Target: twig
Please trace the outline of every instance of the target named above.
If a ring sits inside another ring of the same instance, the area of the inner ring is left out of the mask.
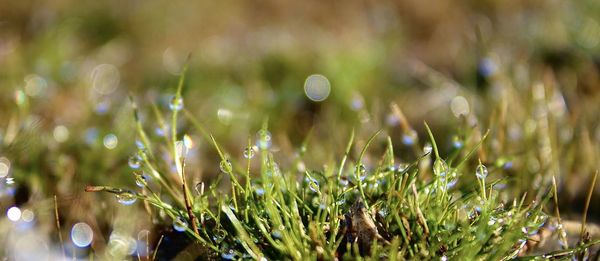
[[[161,235],[161,236],[154,251],[152,258],[153,261],[156,260],[156,256],[159,248],[163,240],[164,236],[165,235]]]
[[[598,175],[598,171],[596,171],[591,184],[588,191],[586,202],[583,214],[583,215],[580,236],[581,243],[583,240],[586,228],[587,214],[592,195],[595,187],[596,180]]]
[[[553,190],[555,207],[555,211],[557,219],[559,230],[559,237],[563,244],[563,249],[568,249],[568,241],[566,238],[565,228],[563,226],[562,222],[558,205],[557,186],[555,177],[553,175],[552,180]]]
[[[189,197],[189,195],[186,183],[185,173],[184,168],[185,170],[185,158],[181,159],[182,168],[181,172],[182,176],[182,188],[184,197],[184,201],[186,208],[192,227],[193,232],[198,235],[200,235],[198,229],[196,221],[197,221],[195,216],[193,213]]]
[[[415,183],[413,182],[411,185],[414,196],[415,203],[414,201],[414,203],[416,207],[416,213],[420,224],[423,228],[424,230],[425,236],[429,236],[429,229],[425,218],[419,206],[418,192],[417,191]]]
[[[65,258],[65,252],[63,240],[61,232],[61,228],[59,218],[58,208],[57,197],[58,196],[54,195],[54,204],[55,216],[57,231],[59,239],[59,241],[61,245],[61,247],[63,258]]]

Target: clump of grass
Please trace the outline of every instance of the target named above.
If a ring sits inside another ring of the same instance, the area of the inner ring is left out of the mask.
[[[171,119],[168,125],[155,105],[154,112],[161,129],[169,131],[162,144],[151,143],[139,118],[137,104],[132,100],[139,150],[135,156],[139,160],[134,177],[141,188],[137,191],[103,186],[88,186],[87,191],[104,191],[116,194],[120,203],[131,204],[137,199],[154,207],[155,211],[148,208],[149,214],[172,224],[174,229],[188,235],[211,253],[225,259],[351,259],[361,257],[392,259],[465,259],[505,260],[524,256],[538,234],[551,222],[544,208],[552,197],[556,200],[556,189],[540,187],[532,200],[527,200],[526,193],[506,201],[497,185],[504,180],[490,180],[488,167],[477,156],[484,155],[482,144],[489,133],[475,132],[463,139],[477,141],[444,159],[440,154],[434,134],[426,123],[426,146],[421,150],[415,132],[405,119],[398,106],[392,106],[393,112],[401,118],[403,132],[412,136],[415,161],[398,163],[391,137],[387,137],[384,152],[375,164],[363,163],[368,148],[382,132],[376,132],[357,150],[355,131],[348,131],[348,138],[343,155],[336,156],[339,162],[325,162],[320,169],[285,169],[280,167],[269,148],[272,141],[266,120],[255,141],[249,137],[243,160],[232,158],[213,136],[209,134],[194,115],[184,109],[181,93],[184,81],[183,72],[176,93],[171,102]],[[190,147],[189,135],[179,132],[177,127],[181,112],[218,155],[221,173],[209,183],[192,184],[186,170],[187,151]],[[574,247],[530,257],[564,257],[575,256],[599,241],[588,240]],[[296,162],[301,162],[306,154],[309,135],[297,150]],[[471,185],[455,186],[459,180],[478,181]],[[257,161],[261,168],[251,169],[253,161]],[[229,190],[223,191],[223,184]]]

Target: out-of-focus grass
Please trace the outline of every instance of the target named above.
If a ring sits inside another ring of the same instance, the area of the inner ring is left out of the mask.
[[[488,128],[491,132],[455,188],[465,195],[476,191],[473,172],[478,158],[490,169],[490,180],[501,179],[508,188],[497,196],[506,204],[527,192],[527,204],[547,191],[552,175],[557,177],[562,215],[579,220],[590,175],[597,169],[600,156],[598,45],[598,5],[593,1],[539,3],[530,0],[519,4],[496,1],[467,1],[453,5],[425,6],[417,0],[374,4],[347,3],[342,6],[306,2],[285,4],[265,3],[260,9],[250,3],[162,3],[126,4],[111,2],[74,4],[68,1],[60,3],[2,3],[0,10],[0,121],[0,156],[10,163],[8,178],[2,180],[1,206],[33,210],[36,218],[29,225],[42,240],[39,245],[55,249],[59,244],[53,216],[53,196],[58,195],[59,214],[67,250],[72,249],[68,233],[75,222],[86,221],[96,231],[92,247],[79,252],[102,252],[118,242],[110,233],[136,238],[137,232],[151,230],[154,244],[166,219],[139,212],[143,207],[122,207],[106,194],[82,193],[86,184],[100,184],[135,189],[135,180],[126,161],[137,152],[135,128],[127,96],[131,93],[141,109],[139,115],[152,145],[167,141],[155,131],[160,124],[150,103],[154,103],[167,125],[172,123],[165,112],[188,51],[193,53],[184,93],[186,112],[195,116],[197,125],[188,120],[179,122],[179,140],[185,132],[195,143],[194,150],[187,158],[190,192],[196,183],[204,181],[206,188],[222,175],[218,193],[228,193],[229,175],[219,174],[219,157],[212,144],[194,125],[205,126],[234,163],[267,120],[272,139],[271,153],[283,172],[293,172],[302,181],[298,166],[324,173],[338,165],[352,128],[357,133],[350,160],[353,164],[369,136],[383,128],[362,160],[372,173],[391,138],[396,162],[413,163],[427,140],[422,122],[427,121],[433,129],[442,158],[460,160]],[[306,98],[301,87],[306,77],[316,72],[328,77],[333,91],[325,102],[315,103]],[[450,105],[462,105],[460,97],[465,97],[470,109],[466,117],[455,117]],[[14,239],[15,224],[4,219],[2,231],[7,231],[1,246]],[[174,173],[167,158],[149,159],[163,173]],[[408,121],[399,121],[388,103],[398,102]],[[419,167],[422,185],[432,182],[431,169]],[[115,149],[108,149],[102,141],[114,133],[119,141]],[[402,145],[413,128],[420,139],[413,145]],[[171,150],[167,142],[152,148],[159,157]],[[592,203],[589,219],[598,221],[598,208]],[[244,163],[234,164],[236,173],[244,173]],[[308,136],[306,153],[297,152]],[[257,165],[251,165],[252,174],[261,173]],[[543,212],[554,214],[549,204]],[[10,245],[2,254],[11,256]],[[135,214],[135,220],[124,218]]]

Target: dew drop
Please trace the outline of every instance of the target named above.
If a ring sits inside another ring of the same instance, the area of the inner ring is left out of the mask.
[[[188,225],[187,221],[181,217],[177,217],[173,222],[173,227],[176,231],[180,232],[184,232],[186,229]]]
[[[187,134],[186,133],[183,137],[182,142],[183,140],[183,145],[189,150],[193,148],[194,143],[192,138]]]
[[[125,191],[118,194],[116,194],[117,201],[122,204],[125,205],[131,205],[136,202],[137,198],[134,192],[129,191]]]
[[[296,165],[296,168],[298,172],[302,173],[306,171],[306,166],[304,162],[302,161],[298,161]]]
[[[185,158],[187,155],[189,150],[187,146],[185,146],[185,142],[183,141],[176,141],[175,144],[175,152],[177,156],[177,158]]]
[[[251,147],[249,147],[245,149],[243,153],[244,158],[249,159],[253,158],[255,154],[255,152],[253,148]]]
[[[417,138],[417,134],[416,131],[412,130],[411,129],[408,133],[404,133],[402,136],[402,143],[407,146],[413,145],[415,142]]]
[[[345,176],[341,176],[339,180],[339,183],[343,186],[345,187],[348,186],[349,182],[348,178]]]
[[[456,149],[461,149],[464,145],[462,141],[458,136],[453,136],[452,141],[452,146]]]
[[[184,105],[183,98],[174,96],[170,99],[169,106],[170,110],[175,111],[179,111],[183,109]]]
[[[363,108],[364,106],[364,100],[362,96],[358,93],[354,93],[352,98],[351,101],[351,106],[352,110],[357,111]]]
[[[457,183],[458,181],[457,174],[456,170],[449,170],[449,174],[445,177],[443,179],[444,182],[446,182],[446,188],[448,189],[454,187]]]
[[[423,148],[424,155],[425,154],[430,154],[432,151],[432,146],[429,142],[425,144]]]
[[[74,224],[71,230],[71,239],[74,245],[78,247],[82,248],[86,247],[90,245],[93,239],[93,230],[88,224],[81,222]]]
[[[147,184],[147,179],[143,174],[139,174],[135,176],[136,180],[136,185],[141,188],[144,188]]]
[[[166,132],[165,129],[164,129],[159,126],[160,127],[156,127],[155,129],[155,133],[157,136],[161,136],[162,137],[166,136]]]
[[[361,181],[365,179],[366,177],[366,167],[362,164],[358,164],[356,167],[355,171],[357,175]]]
[[[226,236],[226,232],[224,230],[218,229],[213,233],[212,239],[218,244],[222,242],[225,238]]]
[[[434,172],[437,176],[441,177],[445,177],[449,169],[447,163],[443,160],[438,158],[438,159],[435,160],[434,165]]]
[[[274,230],[273,230],[271,234],[274,239],[280,239],[282,238],[282,234],[280,230],[276,229]]]
[[[235,260],[235,253],[234,255],[233,250],[228,250],[230,251],[221,254],[222,259],[225,260]]]
[[[255,191],[258,196],[263,196],[265,194],[265,190],[263,188],[257,187],[259,188],[255,188]]]
[[[141,165],[142,160],[140,156],[136,154],[136,155],[131,156],[128,161],[128,164],[130,168],[135,169],[139,169]]]
[[[316,193],[319,191],[319,183],[316,179],[308,177],[306,179],[307,183],[308,181],[309,189],[312,191]]]
[[[478,65],[478,71],[481,75],[485,77],[489,77],[495,74],[497,70],[497,65],[493,59],[488,57],[484,57],[486,58],[481,59]]]
[[[257,139],[256,144],[258,147],[259,148],[263,150],[270,148],[272,143],[271,138],[271,134],[269,131],[265,130],[259,130],[257,134]]]
[[[482,164],[481,164],[477,167],[476,172],[477,179],[478,178],[484,180],[488,175],[488,171],[486,166]]]
[[[409,164],[405,163],[400,163],[399,165],[398,163],[397,169],[398,171],[403,172],[407,170],[409,166]]]
[[[110,107],[111,104],[109,100],[105,100],[97,103],[95,107],[95,111],[98,115],[102,115],[106,114],[109,111]]]
[[[195,184],[195,189],[198,194],[199,195],[203,195],[204,193],[204,183],[202,182]]]
[[[229,159],[225,159],[227,160],[222,160],[219,165],[221,171],[225,173],[231,173],[233,169],[232,170],[232,165]]]
[[[136,138],[135,143],[136,147],[141,150],[141,149],[145,149],[145,146],[143,142],[137,139]]]

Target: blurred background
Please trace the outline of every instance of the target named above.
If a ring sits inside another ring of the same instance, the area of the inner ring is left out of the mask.
[[[491,131],[485,161],[497,168],[492,173],[496,178],[509,177],[513,197],[547,184],[551,175],[558,177],[563,214],[580,217],[590,177],[600,166],[600,1],[533,0],[519,1],[476,0],[431,2],[414,0],[394,1],[161,1],[0,1],[0,210],[8,213],[0,218],[0,255],[18,259],[35,258],[35,253],[57,253],[61,247],[74,256],[115,251],[148,255],[143,239],[168,231],[144,212],[144,205],[124,206],[117,204],[112,195],[84,193],[86,184],[136,188],[127,159],[137,151],[134,120],[128,95],[139,104],[141,121],[153,140],[161,141],[162,133],[151,105],[155,103],[165,117],[187,55],[191,55],[183,95],[186,109],[212,134],[232,157],[240,159],[248,140],[267,122],[274,142],[271,149],[284,168],[295,169],[294,153],[312,128],[313,132],[305,168],[322,168],[323,164],[339,160],[352,127],[356,130],[359,146],[376,130],[383,129],[397,146],[399,161],[414,160],[410,145],[424,143],[423,120],[430,124],[445,156],[471,142],[464,133]],[[192,138],[195,148],[188,166],[195,182],[208,181],[219,173],[218,158],[208,141],[184,119],[178,127]],[[318,74],[326,77],[331,89],[323,101],[315,101],[305,86],[308,76]],[[72,226],[83,221],[94,234],[91,248],[73,247]],[[406,117],[406,123],[389,109],[392,102],[397,103]],[[374,146],[370,163],[375,164],[384,146]],[[417,140],[401,128],[409,123],[421,139]],[[592,204],[590,218],[600,220],[600,209]],[[56,232],[55,202],[62,231]]]

